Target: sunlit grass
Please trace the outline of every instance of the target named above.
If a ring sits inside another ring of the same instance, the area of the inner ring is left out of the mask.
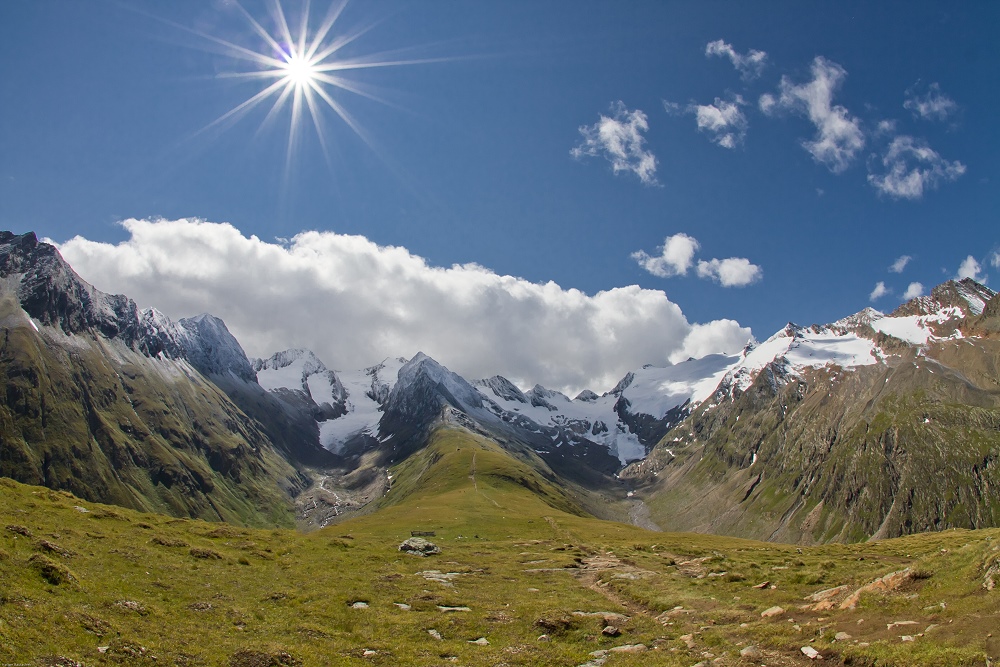
[[[378,513],[308,534],[285,530],[255,530],[103,507],[51,490],[0,481],[0,662],[36,662],[47,656],[63,656],[91,665],[249,665],[265,656],[304,664],[451,665],[579,665],[591,659],[590,652],[627,644],[644,644],[653,654],[612,654],[607,665],[693,665],[709,654],[742,665],[738,650],[752,643],[765,653],[767,664],[805,664],[799,647],[808,645],[857,665],[983,664],[1000,649],[992,636],[1000,610],[997,593],[983,590],[983,565],[996,556],[1000,531],[951,531],[877,543],[802,548],[701,535],[655,533],[575,515],[568,499],[529,468],[490,443],[458,429],[439,430],[427,448],[394,469],[395,485]],[[893,592],[864,596],[855,610],[805,611],[804,596],[841,584],[854,588],[905,566],[920,570],[922,576]],[[432,531],[442,554],[421,559],[396,549],[413,531]],[[604,617],[573,615],[574,611],[625,613],[617,638],[603,635]],[[786,612],[768,620],[760,612],[777,604]],[[422,573],[432,570],[445,574],[444,583]],[[46,578],[46,562],[62,573]],[[589,569],[600,558],[614,566]],[[439,607],[468,607],[470,611],[442,611]],[[483,636],[489,645],[469,644]],[[915,623],[886,628],[899,620]]]

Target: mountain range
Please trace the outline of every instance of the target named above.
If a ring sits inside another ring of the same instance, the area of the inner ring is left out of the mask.
[[[253,525],[319,526],[378,509],[394,483],[392,471],[424,448],[437,428],[458,426],[485,438],[545,480],[547,501],[583,515],[632,521],[646,527],[706,532],[799,543],[863,540],[952,527],[975,528],[1000,525],[1000,494],[995,483],[1000,447],[1000,303],[994,291],[970,279],[950,281],[886,314],[867,308],[829,325],[804,327],[790,324],[763,342],[751,340],[741,352],[635,369],[602,396],[587,390],[572,398],[544,387],[519,388],[501,375],[468,381],[422,353],[408,359],[390,357],[357,371],[332,370],[307,349],[283,350],[265,359],[250,359],[222,321],[208,314],[174,321],[154,309],[140,309],[126,296],[104,294],[77,276],[54,248],[33,235],[0,232],[0,370],[6,390],[0,406],[0,475],[131,508]]]

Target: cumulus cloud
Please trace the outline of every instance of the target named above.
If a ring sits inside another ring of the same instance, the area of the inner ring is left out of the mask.
[[[894,198],[917,199],[921,198],[925,189],[935,188],[941,181],[954,181],[966,172],[966,167],[958,161],[951,162],[943,158],[923,141],[906,135],[895,137],[881,159],[885,172],[881,174],[869,173],[868,180],[878,191]]]
[[[580,126],[579,131],[583,137],[583,142],[571,150],[570,154],[578,160],[586,156],[606,158],[612,165],[614,173],[631,172],[637,175],[645,185],[657,185],[656,173],[657,161],[653,153],[645,148],[645,139],[643,135],[649,128],[646,114],[640,110],[629,111],[622,101],[611,104],[611,116],[601,115],[599,121],[591,126]]]
[[[892,265],[889,267],[889,271],[897,274],[902,273],[905,268],[912,259],[912,257],[908,255],[902,255],[894,261]]]
[[[774,114],[781,110],[785,110],[805,115],[817,129],[814,140],[802,140],[802,145],[817,161],[836,173],[843,172],[866,143],[860,120],[850,114],[845,107],[833,104],[833,95],[848,74],[841,66],[818,55],[811,65],[812,80],[802,84],[794,84],[787,76],[783,76],[779,88],[779,95],[763,94],[759,100],[759,108],[766,114]]]
[[[749,340],[746,334],[747,329],[740,326],[736,321],[722,319],[706,324],[694,324],[685,339],[681,348],[675,352],[671,353],[669,360],[674,364],[690,358],[700,358],[731,346],[732,342],[742,339],[744,344]]]
[[[995,268],[1000,268],[1000,252],[993,251],[990,261],[991,265]]]
[[[985,282],[986,277],[981,274],[982,268],[978,261],[970,254],[960,265],[955,277],[956,281],[965,278],[970,278],[979,282]]]
[[[590,295],[552,283],[536,284],[473,264],[436,267],[401,247],[379,246],[364,237],[312,231],[300,233],[284,244],[265,242],[230,225],[183,219],[174,221],[128,220],[122,223],[130,237],[118,244],[95,242],[78,236],[59,246],[64,256],[84,278],[102,290],[127,294],[144,306],[155,306],[173,318],[208,312],[223,318],[251,356],[265,356],[290,347],[311,348],[331,369],[358,369],[390,356],[410,356],[422,350],[465,377],[474,378],[500,373],[525,386],[538,382],[563,391],[608,389],[628,371],[647,363],[663,363],[676,356],[737,351],[743,347],[751,332],[728,319],[693,325],[662,291],[627,286]]]
[[[664,278],[685,275],[692,266],[695,254],[700,249],[700,243],[692,237],[682,233],[678,233],[665,239],[663,246],[658,247],[659,255],[650,255],[643,250],[635,251],[630,255],[641,267],[653,275]],[[725,259],[698,260],[696,267],[696,273],[699,277],[713,280],[725,287],[742,287],[761,280],[763,273],[761,267],[753,264],[747,259],[734,257]]]
[[[740,108],[745,102],[741,96],[737,95],[733,101],[726,101],[716,97],[714,105],[691,105],[690,111],[695,114],[698,129],[708,134],[711,141],[725,148],[733,149],[744,140],[748,124],[746,117]]]
[[[911,282],[908,286],[903,296],[903,300],[909,300],[923,295],[924,288],[922,284],[918,282]]]
[[[869,300],[873,302],[886,295],[890,292],[883,281],[878,281],[869,296]]]
[[[719,283],[724,287],[742,287],[754,283],[761,279],[763,273],[761,267],[753,264],[747,259],[733,257],[724,259],[699,260],[697,267],[697,273],[699,277],[711,279]]]
[[[752,49],[745,54],[741,54],[735,50],[733,46],[720,39],[707,43],[705,53],[706,57],[713,56],[728,58],[732,64],[740,73],[742,78],[747,82],[760,76],[766,65],[767,54],[763,51]]]
[[[929,85],[926,93],[922,95],[916,94],[919,87],[919,82],[905,92],[906,98],[903,105],[906,109],[911,111],[915,117],[927,120],[945,120],[958,110],[958,104],[945,94],[941,92],[939,84],[935,82]]]
[[[641,250],[632,253],[631,258],[638,262],[642,268],[655,276],[664,278],[682,275],[686,275],[691,266],[695,254],[700,246],[699,242],[694,238],[683,233],[678,233],[665,239],[664,245],[658,248],[660,255],[652,256]]]

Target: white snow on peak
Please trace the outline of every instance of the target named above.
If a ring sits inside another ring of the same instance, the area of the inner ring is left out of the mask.
[[[714,354],[698,359],[692,359],[666,367],[646,366],[634,372],[631,384],[622,392],[622,396],[630,402],[631,412],[648,414],[660,420],[671,410],[690,400],[694,404],[700,403],[712,395],[727,372],[741,360],[739,355]]]
[[[325,404],[336,406],[341,404],[345,397],[345,390],[336,374],[328,369],[310,350],[293,349],[277,353],[266,360],[255,359],[250,362],[257,374],[258,382],[265,390],[272,391],[283,389],[305,392],[319,407]]]
[[[336,453],[340,452],[347,441],[356,436],[363,433],[374,435],[377,425],[382,415],[382,407],[397,379],[399,371],[407,361],[401,358],[389,358],[378,364],[361,370],[336,373],[345,392],[345,405],[347,412],[338,418],[319,422],[321,445]]]
[[[891,316],[872,322],[872,327],[876,330],[890,335],[914,345],[925,345],[930,341],[958,337],[962,335],[957,332],[948,336],[936,336],[934,326],[965,317],[966,315],[962,308],[955,306],[949,306],[937,310],[928,315]]]
[[[871,307],[865,307],[862,311],[841,319],[831,324],[831,328],[853,328],[870,324],[874,321],[884,318],[885,314]]]

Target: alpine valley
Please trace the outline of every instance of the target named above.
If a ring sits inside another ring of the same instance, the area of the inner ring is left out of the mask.
[[[520,388],[502,376],[466,380],[426,355],[361,361],[359,370],[330,369],[309,350],[282,350],[265,359],[250,359],[222,321],[208,314],[175,321],[122,295],[105,295],[80,278],[53,247],[29,234],[0,233],[0,377],[0,465],[8,534],[0,552],[6,582],[22,567],[40,574],[37,582],[0,589],[0,644],[45,644],[48,664],[260,664],[367,664],[622,664],[648,664],[641,651],[662,650],[658,664],[803,664],[818,656],[858,665],[987,664],[1000,648],[979,629],[997,621],[994,581],[1000,579],[995,537],[1000,511],[1000,297],[972,279],[948,282],[886,314],[868,308],[827,325],[788,325],[763,342],[751,340],[741,352],[634,369],[609,392],[568,396],[544,387]],[[197,648],[143,628],[148,614],[172,627],[175,597],[196,614],[218,608],[218,646]],[[94,597],[101,575],[88,564],[130,553],[120,577],[143,579],[137,568],[161,567],[162,589]],[[419,572],[394,547],[412,529],[438,534],[449,563]],[[66,642],[28,631],[43,590],[65,596]],[[343,599],[335,618],[309,617],[312,598],[290,572],[313,576]],[[384,618],[363,631],[351,619],[377,603],[414,613],[405,629]],[[481,615],[455,582],[488,578],[493,571],[506,574],[481,588]],[[316,570],[319,562],[342,557],[349,591]],[[296,618],[287,629],[267,612],[249,613],[244,586],[256,602]],[[219,592],[195,595],[191,569],[208,569]],[[949,621],[964,628],[939,642],[922,638]],[[927,654],[900,650],[896,622]],[[978,620],[944,614],[949,605],[983,609]],[[225,634],[266,624],[256,643]],[[846,597],[874,580],[879,598]],[[239,565],[266,572],[247,585]],[[570,594],[560,580],[566,570],[580,583]],[[381,578],[358,583],[367,566]],[[396,631],[422,638],[392,643]],[[534,602],[521,601],[527,576]]]

